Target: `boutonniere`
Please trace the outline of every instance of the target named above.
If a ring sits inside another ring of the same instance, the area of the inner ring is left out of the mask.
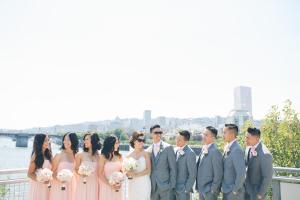
[[[181,156],[182,156],[186,153],[182,150],[178,150],[178,154]]]
[[[257,155],[257,151],[255,149],[251,149],[251,153],[253,157],[256,157]]]
[[[204,155],[206,156],[208,153],[208,149],[204,149],[203,152]]]

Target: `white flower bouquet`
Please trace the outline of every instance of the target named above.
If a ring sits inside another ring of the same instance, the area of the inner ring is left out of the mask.
[[[124,159],[123,163],[123,167],[127,172],[136,170],[138,168],[138,164],[137,160],[131,157]],[[130,179],[132,179],[132,177],[127,177]]]
[[[38,182],[45,183],[43,182],[51,181],[52,179],[53,172],[50,169],[46,168],[41,168],[37,170],[36,173],[36,178]],[[51,186],[50,182],[48,184],[48,188],[51,188]]]
[[[91,176],[94,171],[93,167],[89,165],[87,165],[81,164],[79,168],[78,173],[79,175],[83,176],[83,182],[85,185],[87,181],[87,177]]]
[[[66,169],[62,169],[62,170],[58,172],[57,177],[57,178],[62,184],[61,190],[65,190],[66,189],[66,185],[65,184],[71,181],[73,176],[73,174],[70,170]]]
[[[113,186],[120,185],[125,179],[125,177],[123,173],[119,172],[114,172],[114,174],[113,172],[109,178],[109,184]],[[119,190],[116,190],[117,193]]]

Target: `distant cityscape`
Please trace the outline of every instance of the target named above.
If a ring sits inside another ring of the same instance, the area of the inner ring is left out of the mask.
[[[160,124],[163,128],[167,136],[174,136],[178,130],[183,129],[190,130],[194,134],[200,133],[207,126],[213,126],[219,129],[223,127],[225,123],[235,123],[241,127],[246,120],[252,120],[256,126],[260,126],[261,120],[253,120],[252,109],[252,91],[250,87],[240,86],[234,88],[233,94],[234,98],[233,107],[229,112],[228,116],[203,117],[195,118],[180,118],[160,116],[152,119],[152,110],[144,110],[142,118],[128,118],[122,119],[117,117],[113,120],[107,120],[91,122],[85,122],[76,124],[64,125],[57,125],[49,127],[39,127],[21,130],[10,130],[0,129],[0,132],[17,132],[36,133],[45,132],[49,133],[80,132],[91,131],[104,132],[116,129],[122,129],[129,134],[134,131],[137,130],[145,132],[149,132],[150,126],[154,124]]]

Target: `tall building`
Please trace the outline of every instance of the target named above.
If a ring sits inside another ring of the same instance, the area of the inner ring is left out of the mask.
[[[239,110],[249,112],[252,117],[252,98],[251,89],[252,88],[243,86],[239,86],[234,88],[234,110]]]
[[[230,111],[229,115],[227,116],[226,123],[233,123],[241,127],[243,126],[244,122],[248,120],[252,120],[252,100],[251,87],[239,86],[234,88],[234,109]]]
[[[143,116],[144,122],[144,126],[149,127],[151,122],[151,110],[145,110],[144,113],[144,118]]]

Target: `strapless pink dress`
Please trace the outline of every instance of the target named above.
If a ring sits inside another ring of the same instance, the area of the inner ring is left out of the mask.
[[[76,181],[77,190],[76,191],[76,200],[98,200],[99,198],[99,189],[98,174],[97,176],[98,170],[98,162],[87,161],[83,161],[82,164],[92,166],[94,170],[93,174],[91,176],[87,177],[86,178],[86,184],[83,183],[83,179],[81,176],[77,176]]]
[[[123,192],[123,187],[117,192],[110,186],[105,183],[103,183],[99,178],[100,182],[99,180],[100,185],[99,186],[100,190],[99,191],[99,200],[122,200],[123,198],[124,190]],[[113,172],[121,171],[122,167],[122,165],[121,161],[108,161],[110,162],[106,162],[104,166],[104,174],[107,179],[108,179]]]
[[[31,179],[30,178],[29,185],[30,183],[29,190],[29,195],[28,199],[31,200],[49,200],[49,189],[47,184],[42,183],[35,181]],[[49,160],[44,160],[43,167],[41,168],[47,168],[51,170],[51,164]]]
[[[76,189],[76,179],[74,171],[75,163],[65,161],[61,161],[58,166],[58,168],[57,172],[58,172],[63,169],[68,169],[72,171],[74,175],[71,181],[65,184],[66,185],[66,189],[65,190],[61,190],[62,183],[55,179],[52,182],[52,186],[50,190],[50,200],[73,200],[75,199]]]

